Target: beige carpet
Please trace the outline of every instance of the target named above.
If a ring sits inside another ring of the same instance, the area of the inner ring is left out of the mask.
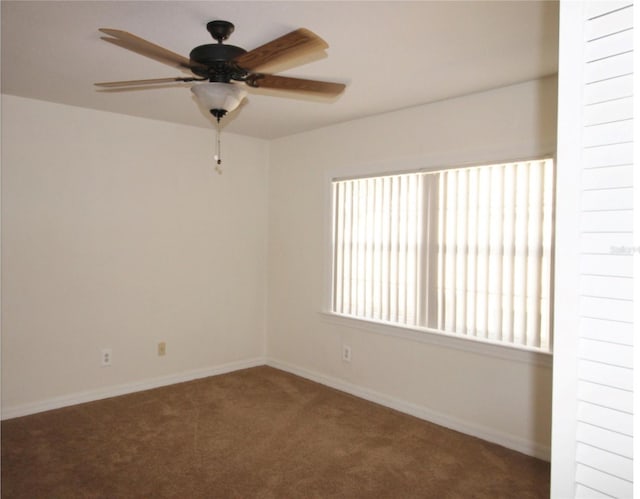
[[[549,496],[549,464],[368,402],[269,367],[261,367],[9,420],[2,422],[2,498],[340,498],[540,498]]]

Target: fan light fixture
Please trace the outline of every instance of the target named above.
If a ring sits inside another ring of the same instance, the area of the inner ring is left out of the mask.
[[[198,101],[209,110],[212,115],[219,121],[224,116],[228,113],[236,109],[247,94],[245,90],[232,83],[214,82],[195,84],[191,88]]]
[[[195,84],[191,88],[198,102],[209,110],[212,115],[216,118],[217,124],[217,132],[216,141],[217,149],[215,157],[217,165],[216,170],[221,174],[220,120],[223,116],[237,108],[246,95],[246,91],[233,83],[215,82]]]

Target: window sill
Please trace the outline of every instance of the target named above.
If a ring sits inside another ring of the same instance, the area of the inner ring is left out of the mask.
[[[533,364],[545,367],[552,367],[553,357],[551,353],[543,352],[537,350],[518,347],[471,338],[462,338],[455,335],[423,328],[411,328],[383,322],[361,319],[329,312],[321,312],[321,316],[325,322],[335,325],[355,328],[378,334],[386,335],[419,342],[495,357],[512,361]]]

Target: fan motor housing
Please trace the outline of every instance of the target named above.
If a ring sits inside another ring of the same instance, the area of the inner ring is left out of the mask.
[[[213,81],[228,81],[233,78],[238,72],[238,67],[231,62],[234,58],[247,52],[238,46],[223,44],[206,44],[194,48],[190,53],[190,59],[207,67],[207,70],[195,67],[191,70],[199,76],[206,77]]]

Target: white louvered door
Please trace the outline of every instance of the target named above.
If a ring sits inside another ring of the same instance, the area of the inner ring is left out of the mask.
[[[634,329],[633,284],[634,275],[633,168],[633,1],[581,2],[563,2],[561,6],[558,162],[558,236],[554,378],[554,422],[552,452],[552,497],[612,497],[631,498],[633,494],[633,333]]]

